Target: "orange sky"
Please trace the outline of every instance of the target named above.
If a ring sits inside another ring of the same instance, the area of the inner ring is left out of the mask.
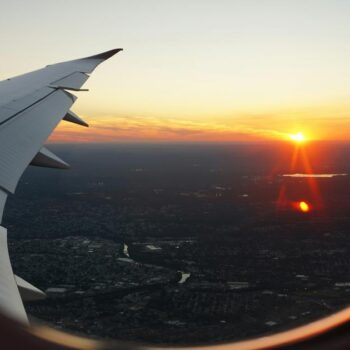
[[[340,140],[345,141],[350,139],[350,124],[346,109],[350,110],[350,106],[339,105],[337,106],[326,106],[305,108],[298,111],[283,111],[272,114],[238,115],[232,115],[232,117],[223,116],[215,118],[208,117],[204,120],[202,119],[188,120],[176,118],[140,116],[98,115],[96,117],[80,114],[89,124],[89,129],[62,121],[50,138],[49,142],[92,142],[157,141],[201,142],[205,141],[215,142],[274,140],[290,140],[290,134],[302,131],[308,140]]]
[[[90,55],[120,46],[125,50],[101,65],[92,75],[85,87],[91,91],[80,94],[72,110],[90,123],[91,128],[85,129],[62,123],[51,138],[52,142],[68,142],[169,141],[223,141],[287,139],[289,134],[301,131],[310,139],[349,140],[350,120],[350,0],[296,0],[292,1],[270,0],[179,0],[175,1],[153,0],[105,0],[101,1],[77,0],[70,2],[69,10],[59,2],[41,0],[4,2],[2,10],[6,14],[0,24],[3,35],[0,68],[0,79],[4,79],[54,63]],[[76,23],[79,13],[79,25],[52,25],[53,22]]]

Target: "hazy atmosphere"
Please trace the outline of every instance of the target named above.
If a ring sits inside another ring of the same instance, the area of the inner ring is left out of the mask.
[[[62,123],[50,140],[57,142],[65,141],[102,142],[131,141],[222,141],[284,139],[291,133],[302,131],[310,139],[345,140],[349,135],[348,127],[350,87],[350,25],[348,19],[350,3],[344,0],[306,0],[284,1],[277,0],[161,1],[116,0],[59,2],[38,0],[31,1],[15,0],[3,4],[0,24],[2,55],[0,66],[0,78],[5,78],[61,61],[82,57],[120,46],[125,50],[97,70],[86,85],[92,91],[80,94],[74,110],[91,124],[90,130],[84,130]]]
[[[344,309],[350,301],[350,1],[330,0],[146,0],[78,0],[72,1],[14,0],[1,5],[0,116],[0,322],[2,312],[34,325],[44,325],[75,334],[105,340],[112,339],[164,346],[216,344],[269,335],[304,325]],[[54,63],[83,58],[89,58],[52,67],[19,79],[7,79]],[[84,86],[89,92],[79,90],[87,72],[107,58]],[[49,151],[41,146],[62,116],[63,120],[49,139]],[[0,338],[9,333],[6,327],[0,327]],[[79,97],[73,108],[70,92]],[[78,118],[72,111],[91,124],[89,128]]]

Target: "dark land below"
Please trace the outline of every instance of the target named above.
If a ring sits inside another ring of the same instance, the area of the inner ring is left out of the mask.
[[[288,329],[328,315],[350,304],[350,179],[347,175],[330,178],[285,178],[283,173],[305,173],[305,162],[301,159],[290,169],[295,146],[286,144],[258,144],[194,145],[137,144],[95,145],[52,145],[48,147],[73,166],[69,171],[30,168],[24,176],[15,195],[9,199],[5,210],[4,225],[8,229],[10,254],[15,273],[47,293],[46,300],[25,304],[28,314],[57,328],[97,338],[109,338],[155,344],[170,344],[183,345],[216,343],[242,339]],[[314,173],[350,173],[350,144],[319,143],[306,145],[304,150]],[[305,201],[310,204],[310,212],[302,214],[294,203]]]

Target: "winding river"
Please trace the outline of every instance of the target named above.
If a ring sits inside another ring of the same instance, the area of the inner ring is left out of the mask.
[[[191,274],[192,273],[182,271],[178,271],[180,274],[181,272],[181,278],[178,282],[178,284],[183,284],[190,278]],[[131,261],[129,262],[137,262],[132,258],[130,257],[129,248],[127,244],[125,242],[123,245],[123,253],[127,259]]]

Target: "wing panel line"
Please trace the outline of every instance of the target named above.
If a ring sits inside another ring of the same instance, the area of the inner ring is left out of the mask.
[[[4,124],[14,118],[18,115],[30,108],[36,104],[39,103],[55,92],[55,90],[52,91],[43,97],[19,111],[14,114],[6,119],[0,122],[0,126]]]

